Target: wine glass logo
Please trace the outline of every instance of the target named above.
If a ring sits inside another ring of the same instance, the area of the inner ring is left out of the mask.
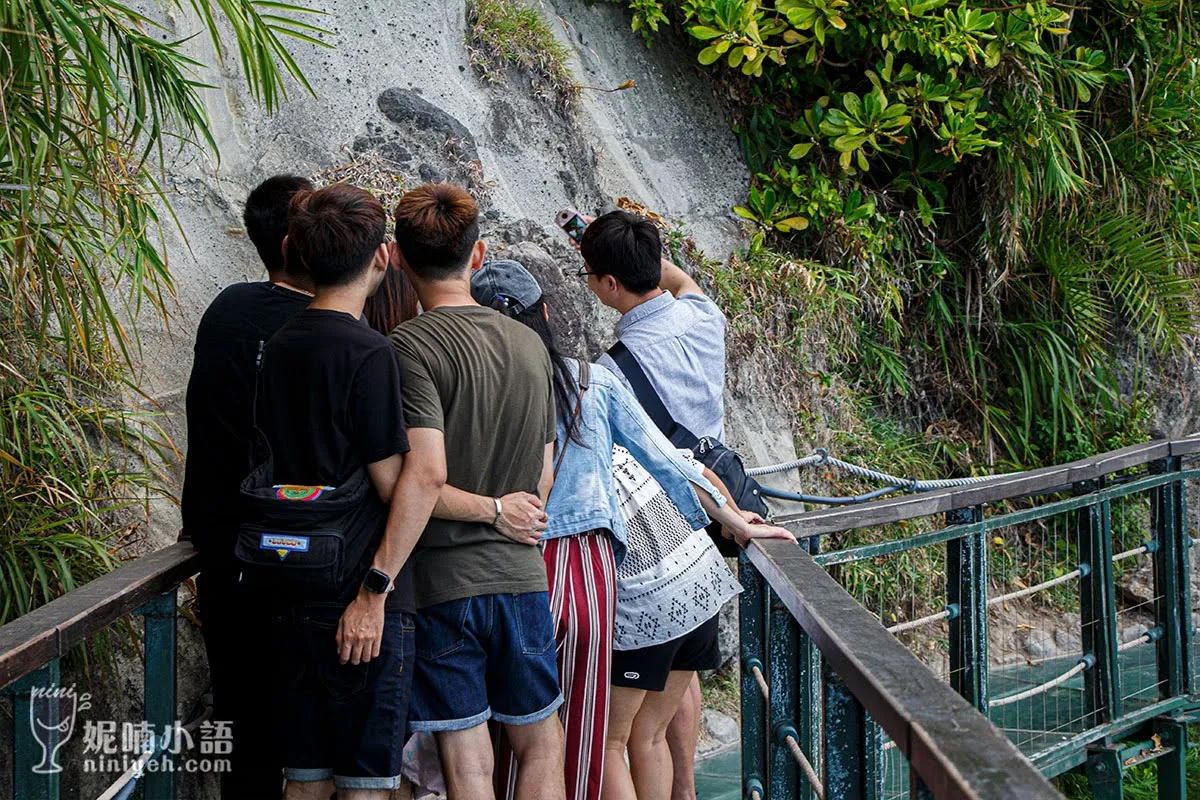
[[[53,774],[63,772],[57,760],[59,751],[73,735],[77,714],[80,709],[80,698],[73,685],[69,687],[33,687],[30,698],[30,724],[32,735],[42,748],[43,753],[41,761],[31,769],[35,774]],[[88,706],[85,695],[84,708]]]

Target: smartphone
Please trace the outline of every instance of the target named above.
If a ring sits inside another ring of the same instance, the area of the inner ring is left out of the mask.
[[[587,225],[587,224],[577,210],[572,207],[568,207],[559,212],[556,218],[556,222],[567,234],[571,238],[577,243],[581,242],[582,237]]]

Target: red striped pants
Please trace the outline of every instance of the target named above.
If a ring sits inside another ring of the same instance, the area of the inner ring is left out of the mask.
[[[597,531],[550,540],[542,546],[547,569],[551,610],[555,625],[557,659],[561,686],[565,701],[559,711],[565,734],[566,800],[598,800],[601,791],[609,706],[610,672],[616,593],[615,563],[608,531]],[[495,776],[498,797],[513,799],[516,782],[516,763],[502,731],[498,737]]]

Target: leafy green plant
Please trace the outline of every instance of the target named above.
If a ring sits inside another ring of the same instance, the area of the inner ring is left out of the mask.
[[[518,67],[530,75],[535,93],[556,99],[564,108],[573,105],[581,92],[567,64],[568,51],[554,36],[547,23],[537,10],[524,5],[518,0],[469,0],[467,5],[468,29],[466,44],[470,61],[489,82],[500,81],[503,68],[510,66]],[[646,23],[651,31],[657,30],[658,19],[651,16]]]
[[[17,0],[0,9],[0,121],[5,135],[0,138],[0,525],[0,624],[112,567],[132,539],[150,497],[167,492],[159,465],[176,454],[130,379],[139,348],[138,318],[147,312],[164,318],[172,284],[164,255],[156,247],[164,198],[159,171],[171,147],[215,146],[195,70],[199,65],[184,53],[185,41],[134,7],[111,1]],[[199,30],[221,52],[230,37],[252,95],[273,111],[285,97],[288,79],[309,88],[284,43],[287,39],[316,44],[322,29],[308,23],[305,8],[272,0],[166,0],[164,13],[198,20]]]
[[[986,461],[1030,466],[1111,440],[1136,403],[1121,375],[1138,371],[1146,358],[1176,350],[1195,329],[1200,248],[1200,26],[1194,4],[1160,1],[1068,8],[1043,0],[1002,7],[976,0],[872,0],[858,5],[829,0],[682,0],[675,16],[695,46],[697,59],[740,100],[735,126],[754,177],[747,199],[733,210],[751,229],[750,255],[827,264],[852,273],[857,284],[857,345],[850,357],[838,360],[839,374],[880,407],[909,418],[916,429],[949,418],[969,427]],[[1121,365],[1111,358],[1115,343],[1133,341]],[[915,419],[910,401],[921,397]]]

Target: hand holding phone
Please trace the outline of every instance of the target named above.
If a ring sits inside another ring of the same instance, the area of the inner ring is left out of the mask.
[[[556,222],[576,244],[580,243],[588,223],[580,213],[574,207],[567,207],[558,213],[556,217]]]

